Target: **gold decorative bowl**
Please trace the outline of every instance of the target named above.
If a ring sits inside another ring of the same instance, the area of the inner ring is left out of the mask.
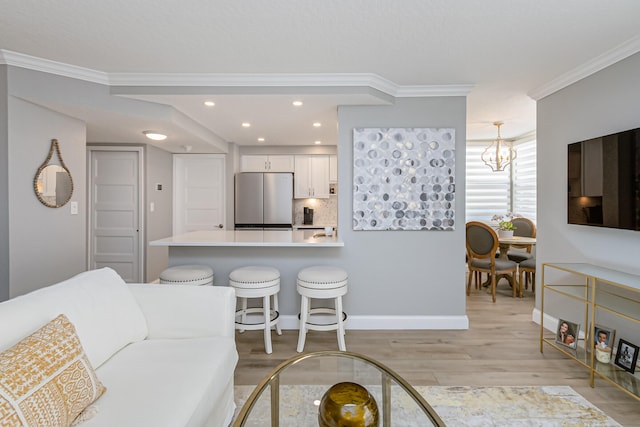
[[[366,388],[358,384],[350,382],[343,382],[334,385],[326,392],[322,398],[319,408],[318,422],[320,427],[377,427],[379,424],[379,418],[378,407],[374,397],[370,394]]]

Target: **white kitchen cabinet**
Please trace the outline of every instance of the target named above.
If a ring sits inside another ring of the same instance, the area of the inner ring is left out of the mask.
[[[294,190],[294,197],[299,199],[302,198],[329,198],[329,155],[295,155]]]
[[[294,155],[241,155],[240,168],[241,172],[294,172]]]
[[[329,158],[329,182],[331,183],[335,183],[338,181],[337,160],[337,155],[330,155]]]

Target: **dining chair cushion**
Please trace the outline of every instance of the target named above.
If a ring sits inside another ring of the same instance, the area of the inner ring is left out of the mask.
[[[536,261],[535,257],[531,257],[531,258],[525,260],[519,263],[519,267],[521,268],[532,269],[536,269]]]
[[[507,260],[495,259],[495,263],[496,271],[502,271],[511,269],[515,269],[518,265],[513,261]],[[476,258],[471,261],[471,266],[477,268],[489,270],[491,269],[491,258],[483,259],[478,259]]]
[[[529,259],[534,258],[534,255],[525,251],[526,250],[518,249],[510,249],[507,254],[509,259],[510,260],[519,263]]]

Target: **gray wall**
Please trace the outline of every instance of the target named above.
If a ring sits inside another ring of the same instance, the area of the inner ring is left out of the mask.
[[[8,67],[0,64],[0,301],[8,300],[10,293],[10,274],[9,263],[10,259],[9,228],[8,182],[8,86],[7,79]]]
[[[359,301],[358,311],[362,313],[385,315],[465,315],[465,231],[464,222],[466,107],[466,97],[399,98],[394,106],[351,106],[339,107],[338,182],[338,225],[339,235],[346,244],[340,261],[350,269],[350,301]],[[359,127],[454,127],[456,132],[456,231],[352,231],[353,149],[353,129]]]
[[[537,105],[538,169],[545,172],[538,174],[537,208],[538,216],[537,253],[538,263],[547,262],[587,262],[632,273],[639,274],[640,232],[573,225],[567,225],[567,144],[633,128],[640,127],[640,88],[638,77],[640,73],[640,54],[636,54],[538,101]],[[574,304],[568,305],[566,300],[550,294],[545,300],[545,311],[549,311],[552,316],[571,319],[582,319],[582,313]],[[619,324],[617,337],[624,336],[636,343],[640,342],[640,332],[636,326]],[[601,322],[607,324],[610,318],[604,317]],[[540,307],[539,293],[536,307]]]
[[[173,205],[172,201],[173,189],[173,154],[152,146],[146,145],[145,150],[145,166],[146,174],[145,178],[146,196],[146,282],[157,280],[160,274],[168,265],[168,248],[150,247],[147,242],[172,235],[172,217]],[[162,190],[158,191],[155,184],[162,184]],[[154,211],[149,210],[152,202],[155,206]]]
[[[8,195],[10,239],[10,298],[67,278],[86,269],[86,177],[85,128],[84,123],[78,120],[10,96],[8,100],[8,137],[10,154]],[[36,171],[45,160],[50,148],[50,143],[53,138],[58,139],[62,156],[73,178],[74,188],[71,202],[78,202],[79,215],[71,215],[69,204],[59,208],[48,208],[41,204],[34,194],[33,182]]]

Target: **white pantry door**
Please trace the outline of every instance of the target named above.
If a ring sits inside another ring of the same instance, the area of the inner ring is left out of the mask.
[[[192,231],[205,230],[224,229],[225,219],[225,156],[216,154],[175,154],[174,159],[174,185],[173,234],[176,235]]]
[[[127,282],[141,283],[144,279],[143,273],[144,235],[142,214],[143,188],[142,182],[143,168],[141,147],[89,147],[88,157],[89,197],[89,252],[88,257],[90,269],[111,267]]]

